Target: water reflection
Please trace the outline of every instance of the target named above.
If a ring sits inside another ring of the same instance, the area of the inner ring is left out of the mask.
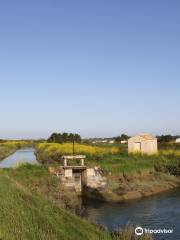
[[[28,148],[24,149],[21,149],[17,151],[13,154],[6,158],[0,162],[0,168],[8,168],[16,166],[22,163],[27,163],[38,164],[36,157],[34,153],[35,152],[34,148]]]
[[[154,239],[160,240],[165,239],[170,240],[180,239],[180,203],[180,189],[176,189],[166,193],[143,199],[131,202],[125,203],[116,203],[118,204],[110,203],[104,203],[97,201],[84,199],[82,206],[83,211],[81,212],[81,216],[86,218],[90,221],[106,226],[109,230],[113,230],[121,227],[125,227],[129,223],[138,226],[149,228],[167,228],[174,229],[174,233],[166,236],[162,235],[155,236]]]

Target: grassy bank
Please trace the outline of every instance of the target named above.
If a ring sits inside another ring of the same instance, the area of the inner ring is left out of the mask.
[[[0,172],[0,194],[1,198],[0,205],[0,215],[1,223],[0,234],[0,238],[9,240],[14,239],[46,239],[50,240],[54,239],[65,239],[69,240],[82,239],[110,239],[110,236],[106,233],[100,230],[96,227],[83,220],[80,219],[74,215],[67,211],[63,209],[58,207],[54,204],[35,191],[30,191],[21,181],[17,181],[17,179],[12,177],[10,171],[2,170]],[[16,172],[18,170],[11,170]]]
[[[0,194],[1,198],[0,205],[0,217],[1,223],[0,234],[0,238],[8,240],[15,239],[24,239],[22,240],[31,239],[36,240],[40,239],[51,240],[59,239],[70,240],[89,240],[132,240],[140,239],[139,238],[134,236],[133,228],[128,228],[124,231],[121,230],[111,234],[86,221],[81,219],[65,209],[62,203],[66,199],[63,199],[62,192],[59,188],[58,179],[48,174],[47,168],[40,166],[35,166],[25,165],[14,169],[0,169]],[[143,237],[142,239],[151,239],[148,237]]]
[[[2,160],[13,153],[14,151],[15,153],[16,149],[15,147],[1,146],[0,144],[0,160]]]
[[[2,160],[12,154],[17,150],[21,148],[31,146],[32,144],[32,142],[22,141],[1,141],[0,144],[0,160]]]
[[[119,175],[117,174],[126,173],[134,173],[140,171],[153,171],[156,166],[161,165],[170,165],[175,166],[179,164],[179,159],[178,155],[166,154],[160,153],[156,155],[151,156],[143,155],[137,155],[139,154],[133,155],[129,155],[125,153],[123,154],[104,156],[104,157],[97,160],[88,161],[89,164],[98,165],[103,169],[106,174]]]
[[[3,169],[2,171],[7,173],[10,178],[28,188],[32,192],[36,191],[37,193],[41,195],[49,201],[51,201],[58,206],[67,209],[71,209],[73,210],[78,204],[78,197],[75,191],[67,191],[63,186],[57,177],[51,174],[49,174],[48,167],[44,166],[26,164],[24,165],[20,165],[19,167],[11,169]]]
[[[0,142],[0,146],[15,147],[19,149],[21,148],[28,147],[32,146],[34,144],[33,141],[27,141],[15,140],[11,140],[5,141],[1,140]]]
[[[123,173],[133,173],[139,171],[149,171],[154,170],[155,166],[159,165],[163,166],[164,165],[169,165],[176,166],[179,164],[180,150],[170,149],[160,150],[158,154],[152,156],[142,155],[128,155],[124,145],[122,150],[121,145],[109,146],[93,146],[80,144],[76,144],[75,147],[76,154],[85,154],[87,157],[86,163],[90,166],[99,165],[103,170],[107,174],[117,175]],[[61,156],[67,154],[72,154],[72,144],[70,143],[63,144],[47,143],[43,143],[36,146],[38,160],[46,164],[55,164],[60,163]]]

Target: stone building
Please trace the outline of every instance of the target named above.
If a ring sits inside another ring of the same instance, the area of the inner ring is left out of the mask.
[[[128,140],[128,153],[136,153],[149,154],[156,154],[158,151],[158,147],[157,138],[147,134],[140,134],[133,137]]]

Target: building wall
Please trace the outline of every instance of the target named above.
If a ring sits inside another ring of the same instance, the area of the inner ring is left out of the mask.
[[[139,152],[141,151],[140,148],[138,152],[137,146],[137,143],[141,143],[141,140],[137,138],[132,138],[128,140],[128,153],[134,153]]]
[[[128,144],[128,152],[131,153],[139,153],[150,154],[154,154],[158,152],[158,148],[157,139],[151,140],[145,140],[143,141],[139,139],[133,138],[131,139],[129,139]]]
[[[72,170],[73,169],[67,169],[65,170],[64,171],[64,176],[66,177],[70,177],[71,179],[73,175]]]
[[[143,141],[141,144],[141,152],[145,154],[156,154],[158,152],[157,141],[158,140],[149,140],[147,141]]]
[[[92,168],[87,168],[86,172],[87,178],[86,187],[88,187],[94,189],[101,189],[105,188],[107,184],[107,180],[106,177],[104,177],[100,168],[96,167]]]

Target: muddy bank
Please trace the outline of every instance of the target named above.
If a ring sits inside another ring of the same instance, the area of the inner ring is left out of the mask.
[[[180,187],[180,178],[166,173],[153,171],[149,172],[140,172],[133,174],[124,174],[117,176],[108,176],[108,183],[105,189],[99,189],[93,190],[95,189],[88,188],[83,192],[84,196],[95,199],[101,200],[107,202],[123,202],[142,198],[150,196],[164,192],[174,188]]]

